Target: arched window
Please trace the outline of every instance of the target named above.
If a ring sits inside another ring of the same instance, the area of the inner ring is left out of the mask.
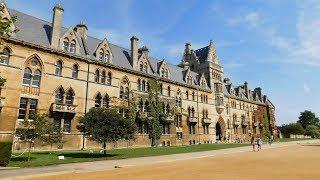
[[[124,95],[126,96],[123,98],[128,99],[129,99],[129,88],[127,86],[125,89]]]
[[[120,86],[120,98],[123,99],[124,97],[124,90],[123,86]]]
[[[195,94],[196,93],[192,92],[192,100],[195,101]]]
[[[106,75],[105,71],[102,71],[101,78],[101,83],[105,84],[106,80]]]
[[[61,76],[62,72],[62,63],[59,59],[56,63],[56,67],[55,72],[56,75]]]
[[[66,104],[69,105],[73,105],[74,101],[74,97],[75,95],[73,90],[72,89],[68,90],[68,91],[66,95]]]
[[[172,87],[168,86],[168,96],[171,96],[171,88]]]
[[[71,53],[75,53],[76,49],[76,44],[75,40],[72,40],[70,44],[70,51]]]
[[[141,81],[142,80],[138,79],[138,83],[137,87],[138,91],[141,91]]]
[[[129,99],[129,80],[128,82],[127,78],[125,78],[121,81],[120,90],[120,98],[123,99]]]
[[[65,38],[63,42],[63,50],[67,52],[69,51],[69,42],[68,38]]]
[[[144,112],[149,112],[149,102],[147,100],[144,104]]]
[[[103,61],[104,57],[104,52],[102,48],[99,53],[99,57],[98,57],[100,61]]]
[[[103,107],[108,108],[109,108],[109,101],[110,99],[108,94],[106,94],[103,99],[103,105],[102,103]]]
[[[196,116],[195,115],[195,109],[192,107],[191,113],[192,111],[192,117]]]
[[[77,79],[78,77],[78,69],[79,69],[77,64],[74,64],[72,68],[72,78]]]
[[[107,79],[107,84],[110,85],[111,85],[112,81],[112,76],[111,72],[108,72]]]
[[[37,69],[34,73],[32,84],[33,86],[40,87],[41,75],[41,74],[40,70]]]
[[[144,64],[144,69],[143,67],[144,71],[145,72],[147,73],[148,71],[148,66],[146,62]]]
[[[0,59],[0,63],[3,64],[9,64],[10,52],[11,51],[7,48],[4,48],[2,52],[2,55]]]
[[[140,71],[143,72],[143,67],[144,69],[142,61],[139,66]]]
[[[190,92],[186,91],[186,99],[189,100],[189,93]]]
[[[104,58],[105,62],[109,62],[110,56],[110,55],[109,51],[107,51],[104,56]]]
[[[32,73],[30,68],[25,68],[24,72],[23,83],[24,85],[28,85],[29,86],[31,82]]]
[[[98,93],[95,98],[95,106],[93,107],[101,107],[101,102],[102,98],[100,93]]]
[[[188,107],[188,116],[191,117],[191,109],[192,108]]]
[[[94,81],[98,83],[99,83],[100,75],[100,73],[98,69],[95,71]]]
[[[146,89],[146,83],[144,79],[142,82],[142,88],[141,86],[142,91],[145,91]]]
[[[63,94],[64,96],[64,91],[62,87],[61,87],[57,89],[55,93],[55,103],[59,104],[63,104],[64,100]]]

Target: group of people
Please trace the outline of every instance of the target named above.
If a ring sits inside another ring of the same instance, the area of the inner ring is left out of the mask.
[[[258,136],[259,137],[252,136],[251,139],[251,144],[254,152],[255,150],[256,152],[256,145],[257,147],[257,151],[260,151],[262,146],[262,139]]]

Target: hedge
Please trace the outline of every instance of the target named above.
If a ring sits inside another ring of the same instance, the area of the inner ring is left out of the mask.
[[[0,142],[0,166],[7,166],[10,160],[12,151],[12,142]]]

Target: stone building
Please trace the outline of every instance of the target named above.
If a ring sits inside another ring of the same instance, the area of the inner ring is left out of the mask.
[[[160,60],[149,56],[149,49],[145,46],[139,46],[139,39],[134,36],[130,39],[131,48],[127,49],[110,43],[107,39],[98,39],[88,35],[88,28],[85,23],[81,22],[73,28],[65,28],[62,23],[64,10],[61,5],[56,5],[53,9],[53,20],[49,22],[8,8],[6,4],[2,3],[1,20],[9,20],[14,15],[18,15],[18,21],[10,26],[12,30],[18,29],[18,32],[8,34],[4,39],[4,43],[1,47],[0,76],[8,80],[1,89],[0,108],[0,140],[13,139],[15,143],[15,148],[19,149],[19,137],[14,134],[15,130],[21,126],[21,121],[28,118],[31,112],[48,113],[54,122],[61,127],[64,135],[63,149],[75,149],[97,147],[101,146],[84,138],[77,129],[78,117],[83,115],[93,107],[109,107],[118,108],[120,113],[124,113],[129,98],[135,99],[139,115],[142,119],[148,118],[148,79],[154,79],[161,82],[161,96],[166,112],[174,106],[178,108],[178,114],[169,116],[163,124],[163,134],[159,142],[164,146],[175,145],[184,145],[202,143],[212,143],[229,140],[230,142],[247,140],[253,134],[259,134],[263,126],[263,119],[266,118],[272,131],[275,130],[275,119],[274,114],[275,108],[267,97],[262,94],[261,88],[249,89],[248,83],[238,86],[234,86],[229,79],[224,77],[222,65],[217,55],[214,42],[210,41],[209,45],[203,48],[194,50],[190,43],[186,43],[182,61],[179,65],[173,65],[164,60]],[[147,120],[137,121],[138,129],[135,140],[130,142],[120,142],[108,145],[113,147],[138,146],[150,146]],[[46,148],[39,146],[35,144],[35,148]]]

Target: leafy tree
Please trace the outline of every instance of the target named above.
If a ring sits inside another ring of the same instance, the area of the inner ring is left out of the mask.
[[[304,110],[306,111],[300,113],[300,116],[298,121],[297,122],[301,124],[304,129],[309,125],[314,125],[318,126],[319,124],[319,119],[320,118],[316,117],[315,113],[312,112],[308,110]]]
[[[320,138],[320,128],[314,125],[308,125],[306,128],[306,135],[308,135],[312,137],[313,138]]]
[[[128,112],[125,117],[126,121],[125,122],[127,127],[129,127],[125,129],[126,131],[124,139],[128,140],[129,142],[132,139],[134,139],[134,135],[137,128],[135,122],[137,114],[136,111],[136,107],[134,99],[132,99],[129,101],[129,105]]]
[[[22,128],[20,128],[16,130],[16,134],[19,136],[22,141],[28,143],[28,162],[30,159],[30,153],[32,144],[35,140],[39,140],[43,142],[45,143],[43,144],[48,144],[52,146],[53,144],[62,142],[62,135],[61,130],[56,128],[54,124],[46,114],[42,114],[34,113],[30,115],[30,119],[33,119],[31,121],[27,119],[25,119],[22,123]]]
[[[289,124],[285,124],[279,127],[280,132],[282,133],[284,137],[289,138],[290,136],[290,134],[305,134],[305,131],[303,127],[300,123],[291,123]]]
[[[103,144],[104,154],[106,154],[106,143],[115,142],[121,139],[130,139],[133,137],[134,131],[132,131],[131,123],[128,118],[123,118],[115,109],[99,108],[91,108],[87,114],[80,119],[80,125],[78,125],[78,129],[84,133],[90,140],[96,141]],[[85,132],[82,131],[85,129]]]
[[[149,129],[149,137],[151,140],[151,146],[153,147],[158,145],[158,141],[162,135],[163,127],[162,127],[160,122],[161,120],[164,116],[162,103],[160,100],[159,95],[160,89],[160,85],[158,81],[151,79],[153,80],[149,80],[149,89],[148,91],[150,103],[150,118],[148,119]]]

